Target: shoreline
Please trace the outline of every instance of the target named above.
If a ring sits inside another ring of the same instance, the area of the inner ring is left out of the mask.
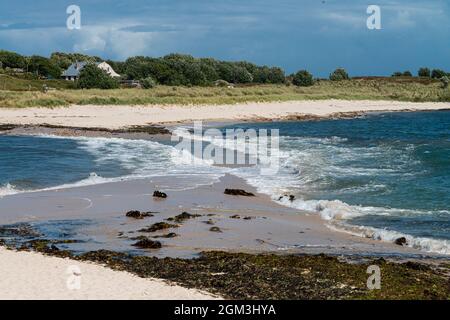
[[[216,105],[160,106],[156,105],[148,106],[73,105],[68,107],[46,108],[0,108],[0,123],[4,126],[38,126],[95,129],[120,130],[137,126],[172,126],[195,121],[222,122],[256,122],[300,120],[315,120],[349,118],[355,117],[372,112],[400,112],[450,110],[450,103],[441,102],[429,103],[423,103],[363,100],[359,101],[347,100],[312,100],[308,101],[274,102],[270,103],[247,103],[228,105]]]
[[[82,219],[88,219],[93,215],[102,220],[103,225],[88,229],[87,234],[100,240],[100,247],[88,247],[86,260],[131,272],[140,276],[161,278],[187,286],[220,294],[230,298],[307,298],[302,296],[283,296],[279,291],[269,292],[262,291],[261,295],[255,295],[243,289],[249,285],[243,278],[230,283],[221,277],[228,285],[240,285],[241,295],[234,295],[210,284],[216,276],[178,274],[173,278],[154,270],[164,257],[168,257],[175,268],[192,263],[192,267],[202,270],[204,262],[216,269],[223,256],[234,261],[252,261],[256,273],[266,269],[252,260],[262,254],[269,264],[287,260],[302,264],[306,261],[314,265],[318,262],[326,267],[349,269],[354,262],[342,262],[336,258],[356,259],[362,273],[365,261],[374,259],[384,265],[387,258],[389,266],[412,277],[437,277],[435,272],[422,265],[443,265],[448,268],[448,257],[390,243],[351,235],[341,230],[332,230],[318,215],[283,206],[271,200],[270,196],[258,194],[254,199],[243,197],[224,198],[223,191],[227,187],[240,188],[256,193],[255,189],[236,176],[226,176],[224,180],[214,184],[178,191],[170,177],[156,177],[137,180],[122,181],[58,189],[15,194],[0,199],[6,206],[0,212],[5,213],[0,224],[8,223]],[[165,139],[170,135],[162,125],[170,127],[181,123],[145,123],[109,128],[100,126],[84,127],[73,124],[69,127],[62,125],[45,123],[16,125],[0,127],[0,134],[27,135],[49,134],[61,136],[78,136],[135,139]],[[157,238],[166,234],[159,232],[156,236],[144,234],[147,238],[158,239],[163,245],[158,253],[141,251],[142,259],[129,264],[122,261],[115,264],[110,263],[110,256],[124,257],[130,249],[131,241],[138,228],[165,221],[184,211],[205,217],[182,222],[175,230],[177,236],[173,238]],[[327,115],[291,114],[278,119],[290,121],[336,119],[360,116],[369,112],[380,112],[380,110],[336,112]],[[329,292],[331,298],[373,298],[371,294],[363,290],[360,283],[355,285],[351,279],[345,279],[345,290]],[[71,248],[70,244],[55,244],[60,247],[55,251],[51,242],[33,250],[58,257]],[[126,210],[156,210],[154,218],[132,221],[124,217]],[[449,298],[448,292],[430,292],[419,287],[416,298]],[[159,201],[151,198],[151,191],[162,187],[169,189],[169,201]],[[205,223],[207,219],[214,220],[213,226],[221,228],[218,234],[207,230],[212,226]],[[136,271],[136,263],[144,263],[148,271]],[[271,121],[275,119],[260,117],[246,121]],[[28,216],[7,215],[13,212],[22,212],[24,208]],[[388,295],[373,296],[379,298],[396,298],[390,290]],[[55,257],[49,257],[46,267],[57,262]],[[239,119],[213,119],[227,122],[239,122]],[[325,297],[318,291],[311,296],[318,298]],[[340,282],[332,281],[328,285],[341,286]],[[192,299],[197,297],[188,292],[185,297]],[[125,250],[114,252],[114,245]],[[311,265],[300,270],[315,270]],[[0,247],[0,256],[3,261],[4,253]],[[87,207],[84,199],[88,199],[91,204]],[[111,246],[101,246],[111,240]],[[286,277],[293,277],[286,269]],[[200,280],[204,281],[199,285],[192,285]],[[17,252],[17,256],[23,258],[22,252]],[[35,273],[30,276],[36,282]],[[393,112],[406,110],[389,109]],[[312,282],[321,280],[313,277]],[[193,119],[188,119],[182,123],[187,123]],[[247,222],[243,217],[251,217]],[[357,290],[347,289],[354,286]],[[226,269],[231,274],[235,271]],[[207,261],[202,260],[206,254]],[[391,266],[393,260],[396,266]],[[236,214],[241,217],[233,218]]]

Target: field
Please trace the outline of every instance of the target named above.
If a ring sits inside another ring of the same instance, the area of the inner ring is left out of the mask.
[[[450,102],[450,88],[442,89],[440,82],[428,79],[408,78],[362,78],[336,82],[321,80],[311,87],[296,87],[292,85],[267,85],[239,86],[234,88],[214,87],[181,87],[161,86],[151,89],[124,89],[102,90],[97,89],[85,90],[71,89],[73,83],[60,80],[51,80],[47,81],[19,79],[4,75],[0,75],[0,107],[48,107],[67,106],[72,104],[85,105],[149,105],[156,104],[160,105],[177,104],[181,105],[196,104],[229,104],[247,102],[257,102],[336,99],[355,100],[387,100],[421,102]],[[42,92],[43,83],[54,89],[46,93]]]

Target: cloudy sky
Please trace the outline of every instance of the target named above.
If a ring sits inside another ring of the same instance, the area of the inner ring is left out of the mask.
[[[288,72],[306,68],[318,76],[325,76],[335,67],[344,67],[353,75],[390,75],[393,71],[415,70],[422,66],[437,67],[450,70],[450,0],[244,0],[28,0],[0,0],[0,48],[26,54],[48,55],[54,51],[77,52],[98,55],[107,59],[122,60],[134,55],[159,56],[174,52],[191,54],[198,57],[211,57],[227,60],[247,60],[260,64],[281,66]],[[371,3],[381,7],[382,30],[370,30],[366,28],[367,8]],[[81,30],[68,30],[66,26],[67,15],[66,8],[73,3],[81,8]]]

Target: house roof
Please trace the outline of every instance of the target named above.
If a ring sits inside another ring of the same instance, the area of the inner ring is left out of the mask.
[[[68,69],[63,72],[62,76],[65,77],[70,77],[79,76],[80,71],[86,66],[87,62],[76,62],[71,65],[70,65]],[[101,63],[97,62],[94,64],[98,65]]]

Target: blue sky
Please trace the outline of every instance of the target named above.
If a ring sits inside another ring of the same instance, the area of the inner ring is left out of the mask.
[[[107,59],[122,60],[134,55],[159,56],[174,52],[191,54],[198,57],[211,57],[227,60],[247,60],[260,64],[281,66],[288,72],[306,68],[318,76],[325,76],[336,67],[344,67],[353,75],[389,75],[395,71],[410,70],[414,72],[421,66],[438,67],[450,71],[450,0],[444,0],[253,0],[38,0],[0,0],[0,48],[29,55],[33,54],[48,55],[54,51],[77,52],[98,55]],[[82,30],[67,30],[66,25],[66,8],[72,4],[80,6],[82,14]],[[368,30],[366,26],[367,8],[371,3],[381,6],[382,30]]]

